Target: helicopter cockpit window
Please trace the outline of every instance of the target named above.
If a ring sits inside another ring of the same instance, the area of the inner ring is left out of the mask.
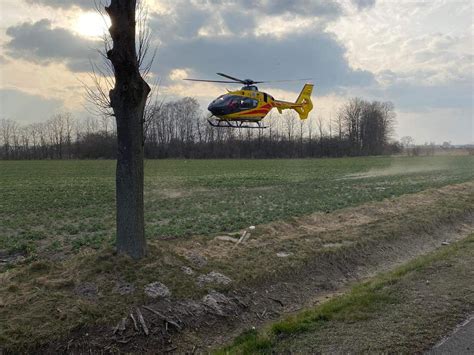
[[[224,102],[228,96],[226,95],[221,95],[212,102],[214,105],[214,103],[219,104]]]
[[[236,95],[231,95],[227,94],[219,97],[212,102],[209,107],[212,107],[213,113],[218,112],[227,114],[251,109],[258,107],[258,100],[247,97],[244,97]]]
[[[250,98],[244,98],[246,99],[242,99],[240,103],[241,108],[247,109],[254,108],[258,106],[258,101]]]
[[[239,97],[230,97],[227,103],[227,104],[231,109],[235,109],[239,107],[240,105],[240,101]]]

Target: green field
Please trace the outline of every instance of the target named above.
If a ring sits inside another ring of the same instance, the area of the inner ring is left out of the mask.
[[[145,185],[146,233],[148,238],[180,237],[190,235],[212,235],[223,232],[233,232],[245,227],[307,214],[317,211],[330,211],[367,202],[471,180],[474,178],[474,156],[457,156],[453,157],[387,157],[291,160],[154,160],[145,162]],[[0,166],[0,249],[3,253],[26,252],[30,255],[74,254],[83,248],[96,248],[113,243],[115,222],[114,207],[114,161],[1,161]]]

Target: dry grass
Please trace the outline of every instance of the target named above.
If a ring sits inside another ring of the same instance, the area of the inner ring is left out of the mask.
[[[313,253],[325,245],[336,243],[358,242],[359,235],[353,231],[360,229],[365,229],[369,226],[382,222],[402,225],[411,221],[411,215],[422,211],[433,210],[434,215],[444,216],[452,212],[456,212],[455,208],[458,203],[466,208],[474,201],[474,182],[469,182],[411,195],[405,195],[399,198],[394,198],[337,211],[333,213],[315,213],[306,216],[292,218],[285,221],[280,221],[258,226],[246,243],[237,248],[227,242],[216,239],[196,239],[176,242],[177,247],[183,253],[191,248],[214,260],[224,260],[245,258],[245,256],[264,253],[267,258],[274,259],[275,253],[279,250],[297,250],[298,255],[306,251]]]
[[[356,285],[345,294],[335,297],[320,305],[270,325],[260,332],[253,330],[244,332],[241,336],[235,339],[233,344],[219,352],[223,354],[286,353],[364,353],[368,352],[383,353],[422,353],[431,347],[459,323],[474,311],[474,273],[472,266],[474,259],[474,233],[463,240],[442,249],[416,259],[388,273],[381,274],[365,282]]]

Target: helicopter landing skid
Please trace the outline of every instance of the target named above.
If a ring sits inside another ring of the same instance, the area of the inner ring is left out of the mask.
[[[260,121],[237,121],[217,120],[213,121],[210,119],[208,119],[209,124],[214,127],[221,128],[241,128],[258,129],[262,129],[267,128],[266,126],[262,126]],[[255,125],[249,125],[253,123],[257,124]]]

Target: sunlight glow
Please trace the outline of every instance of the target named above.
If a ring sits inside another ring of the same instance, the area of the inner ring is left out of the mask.
[[[107,32],[110,22],[108,15],[103,17],[99,14],[94,12],[85,12],[78,17],[74,27],[76,32],[81,35],[85,37],[100,37]]]

